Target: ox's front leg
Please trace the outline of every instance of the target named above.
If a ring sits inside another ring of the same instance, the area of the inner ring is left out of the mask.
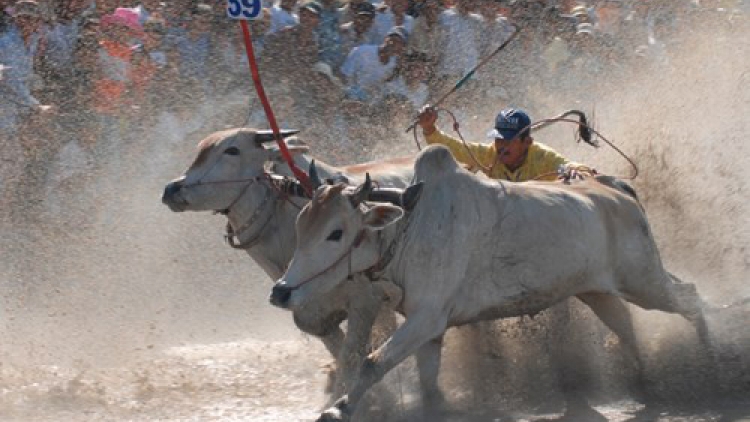
[[[353,278],[349,283],[347,332],[338,357],[339,364],[336,387],[333,397],[339,397],[354,385],[360,367],[366,356],[372,329],[382,303],[382,294],[373,284],[370,280],[360,275]]]
[[[345,337],[343,330],[340,327],[341,322],[347,317],[346,312],[344,309],[344,303],[341,303],[341,309],[334,310],[317,306],[303,308],[293,313],[293,318],[296,325],[300,330],[306,333],[320,338],[327,350],[334,358],[338,357],[343,345]],[[326,387],[326,392],[332,392],[337,390],[336,383],[337,377],[336,372],[340,362],[336,361],[329,373],[329,381]],[[332,397],[339,397],[338,393]]]
[[[354,386],[349,390],[349,394],[339,399],[333,407],[324,412],[317,422],[333,422],[348,421],[355,410],[357,405],[367,391],[376,383],[381,380],[386,373],[418,350],[421,346],[443,334],[447,325],[447,316],[439,311],[421,310],[408,317],[404,323],[385,344],[372,353],[365,359],[359,372],[359,376]]]

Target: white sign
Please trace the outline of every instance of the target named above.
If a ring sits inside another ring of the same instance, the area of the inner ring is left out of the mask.
[[[261,0],[227,0],[227,14],[231,19],[252,20],[261,16],[262,6]]]

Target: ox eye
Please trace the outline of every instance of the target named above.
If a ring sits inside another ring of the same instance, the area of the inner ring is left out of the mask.
[[[239,149],[236,147],[228,147],[224,152],[224,154],[235,156],[239,155],[240,153]]]
[[[339,241],[343,235],[343,231],[340,229],[336,229],[330,233],[326,240],[329,241]]]

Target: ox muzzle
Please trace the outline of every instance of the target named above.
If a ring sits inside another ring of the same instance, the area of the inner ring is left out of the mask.
[[[184,184],[184,176],[169,183],[165,186],[162,198],[162,202],[169,207],[172,212],[180,212],[185,211],[187,204],[185,200],[180,196],[180,192]]]
[[[271,294],[269,300],[271,304],[277,307],[284,309],[288,309],[290,301],[294,288],[286,285],[281,282],[277,282],[274,286]]]

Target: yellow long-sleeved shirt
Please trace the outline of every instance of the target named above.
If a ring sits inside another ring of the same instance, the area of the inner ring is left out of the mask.
[[[529,147],[528,156],[522,165],[514,171],[509,170],[504,164],[497,159],[497,151],[494,144],[466,143],[469,149],[481,166],[492,169],[489,173],[477,165],[462,142],[440,131],[440,129],[425,137],[428,144],[441,144],[447,147],[458,161],[468,166],[470,171],[481,170],[490,178],[506,180],[514,182],[520,182],[534,179],[552,181],[557,179],[560,166],[571,167],[589,170],[589,168],[570,161],[555,151],[545,145],[535,142]]]

